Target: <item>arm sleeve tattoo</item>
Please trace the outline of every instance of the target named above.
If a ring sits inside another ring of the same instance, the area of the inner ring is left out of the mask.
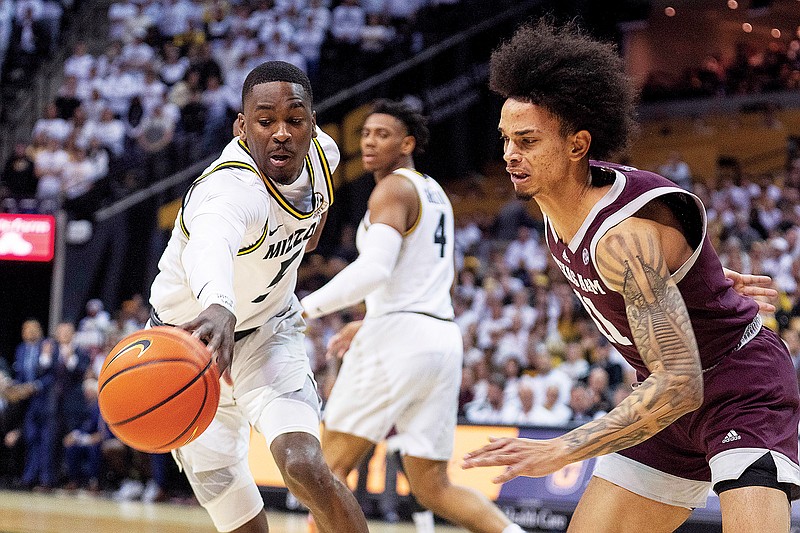
[[[633,393],[605,416],[584,425],[563,436],[571,459],[576,461],[621,450],[644,441],[664,428],[682,415],[697,408],[702,398],[702,375],[697,346],[686,307],[677,286],[671,278],[661,251],[656,231],[646,224],[629,232],[616,232],[603,238],[597,254],[598,266],[611,286],[623,295],[634,341],[643,361],[652,373]]]

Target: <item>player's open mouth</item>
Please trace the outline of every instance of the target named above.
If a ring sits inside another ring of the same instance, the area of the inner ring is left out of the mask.
[[[519,182],[523,181],[529,177],[529,175],[521,172],[508,170],[512,182]]]
[[[273,166],[278,167],[283,167],[288,163],[291,158],[291,156],[287,154],[274,154],[270,156],[270,161]]]

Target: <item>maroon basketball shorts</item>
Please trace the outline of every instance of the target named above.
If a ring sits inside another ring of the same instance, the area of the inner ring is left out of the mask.
[[[699,409],[686,415],[643,443],[600,459],[594,474],[643,496],[665,503],[685,507],[703,507],[710,488],[720,482],[738,479],[747,468],[769,452],[777,468],[777,482],[800,486],[800,468],[798,464],[798,424],[800,420],[800,397],[795,369],[783,343],[777,335],[765,327],[754,338],[722,359],[719,364],[704,372],[704,402]]]

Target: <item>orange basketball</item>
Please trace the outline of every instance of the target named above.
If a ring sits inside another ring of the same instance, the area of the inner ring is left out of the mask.
[[[110,430],[124,443],[138,450],[154,453],[165,452],[187,444],[199,436],[211,423],[219,403],[220,389],[218,370],[204,344],[185,330],[173,327],[155,327],[130,334],[115,346],[104,362],[98,381],[100,411]]]

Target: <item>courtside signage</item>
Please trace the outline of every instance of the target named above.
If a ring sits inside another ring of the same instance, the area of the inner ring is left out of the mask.
[[[52,260],[54,254],[55,220],[53,216],[47,215],[19,214],[0,214],[0,260],[27,261],[47,262]]]

